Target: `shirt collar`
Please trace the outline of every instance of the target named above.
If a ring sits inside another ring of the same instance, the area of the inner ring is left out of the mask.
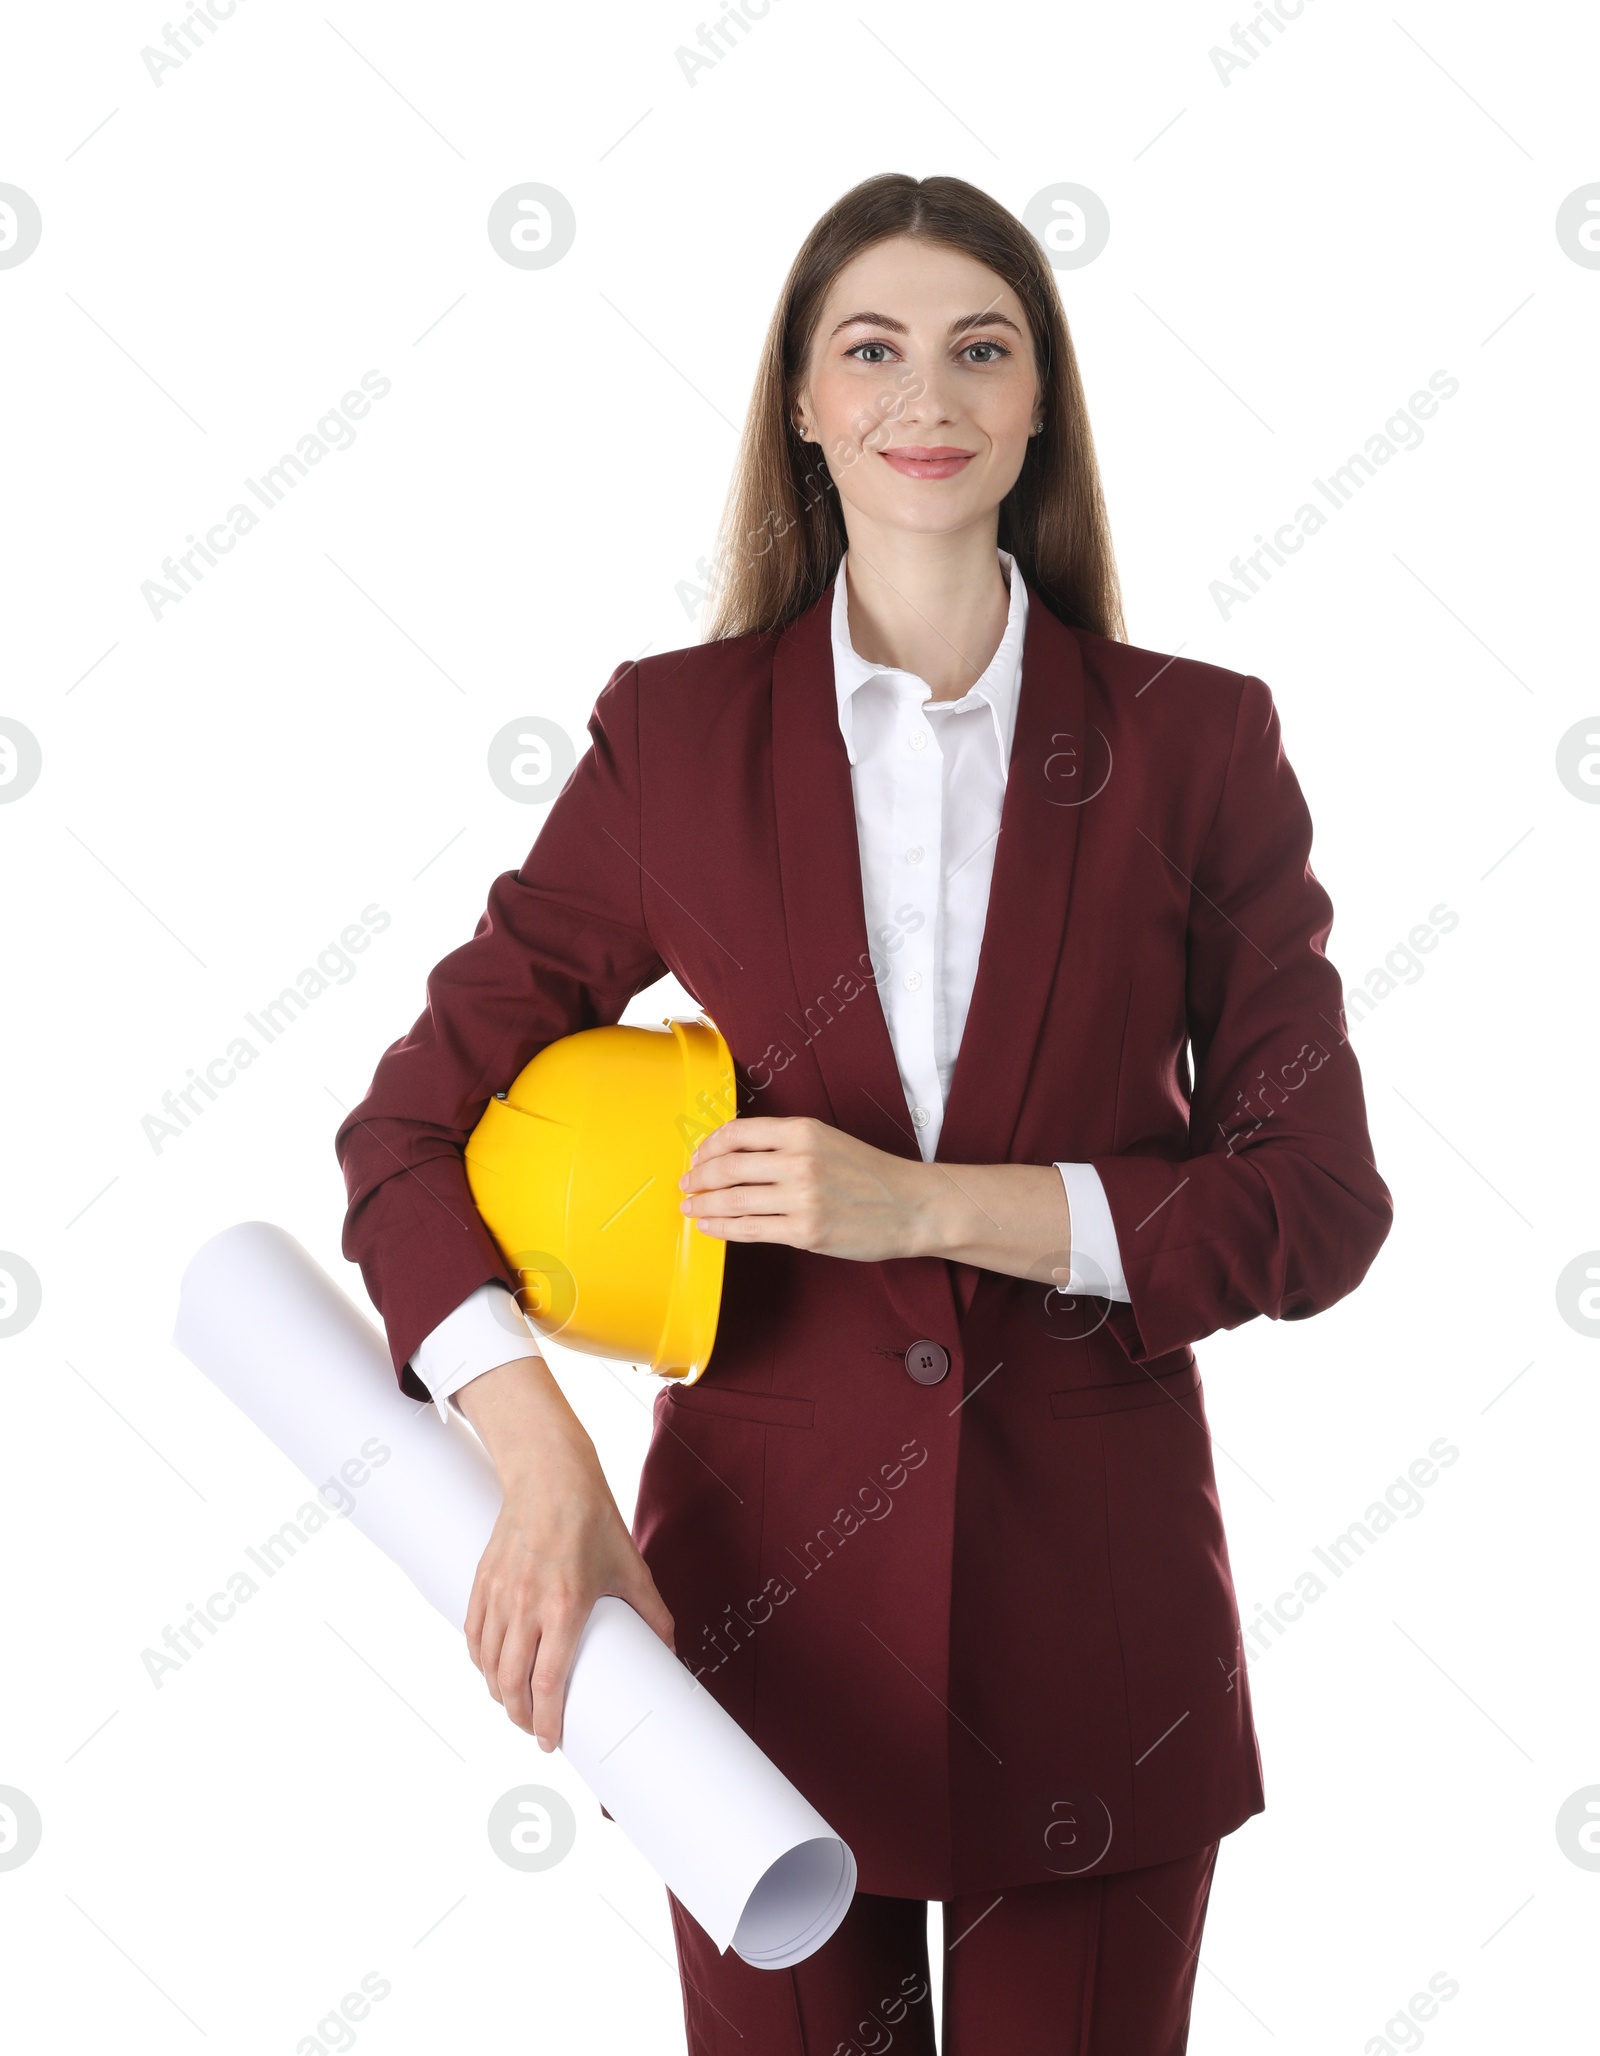
[[[986,669],[961,700],[934,703],[928,710],[937,715],[982,700],[990,711],[1003,779],[1009,764],[1015,724],[1028,601],[1025,580],[1017,570],[1012,555],[1002,550],[997,554],[1010,583],[1008,614],[1002,638]],[[856,761],[853,736],[853,699],[860,687],[877,678],[914,680],[928,696],[925,682],[900,669],[872,664],[858,654],[850,641],[845,561],[843,557],[834,583],[831,622],[832,647],[839,723],[852,767]]]

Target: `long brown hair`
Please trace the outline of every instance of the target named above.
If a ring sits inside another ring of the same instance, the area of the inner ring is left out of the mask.
[[[958,178],[882,174],[854,186],[819,218],[794,259],[767,333],[722,523],[706,640],[780,629],[817,601],[835,576],[848,541],[838,496],[818,444],[802,441],[792,419],[821,309],[834,278],[860,251],[892,235],[907,234],[963,251],[1005,280],[1023,302],[1032,338],[1044,426],[1029,442],[1019,477],[999,508],[998,542],[1064,623],[1125,640],[1120,590],[1089,421],[1072,343],[1052,269],[1039,243],[1019,220],[985,192]]]

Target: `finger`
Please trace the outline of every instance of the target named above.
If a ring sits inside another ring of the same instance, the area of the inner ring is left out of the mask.
[[[768,1242],[793,1246],[787,1217],[782,1215],[751,1214],[744,1216],[714,1216],[695,1219],[696,1231],[734,1242]]]
[[[794,1209],[775,1201],[762,1202],[735,1185],[734,1190],[708,1195],[690,1194],[682,1209],[709,1234],[728,1234],[732,1228],[748,1221],[765,1221],[770,1228],[785,1229],[794,1222]]]
[[[481,1560],[471,1592],[463,1629],[472,1663],[482,1669],[482,1642],[488,1607],[488,1588],[483,1564]]]
[[[779,1149],[790,1137],[798,1117],[741,1117],[723,1124],[700,1141],[692,1156],[699,1161],[731,1151],[755,1151]]]
[[[794,1199],[794,1180],[790,1178],[743,1178],[734,1171],[734,1176],[706,1186],[692,1186],[679,1198],[679,1213],[788,1213]]]
[[[530,1691],[530,1682],[542,1641],[541,1624],[531,1614],[511,1621],[502,1645],[494,1675],[493,1693],[512,1721],[526,1732],[534,1733],[535,1723]]]
[[[695,1144],[693,1153],[704,1151],[713,1141],[717,1141],[719,1149],[729,1147],[729,1139],[736,1123],[741,1129],[749,1124],[735,1116],[707,1130]]]
[[[463,1628],[471,1660],[489,1680],[493,1692],[493,1674],[503,1642],[507,1623],[507,1609],[497,1599],[498,1554],[492,1537],[476,1571]]]
[[[588,1608],[567,1602],[557,1605],[545,1623],[528,1687],[531,1727],[542,1750],[551,1751],[560,1745],[566,1688],[579,1639],[587,1619]]]
[[[679,1179],[680,1189],[690,1192],[703,1191],[719,1191],[746,1184],[768,1187],[786,1176],[789,1159],[776,1152],[737,1152],[691,1164]]]
[[[508,1624],[506,1615],[491,1598],[479,1644],[479,1650],[474,1659],[483,1674],[491,1697],[499,1701],[498,1675]]]

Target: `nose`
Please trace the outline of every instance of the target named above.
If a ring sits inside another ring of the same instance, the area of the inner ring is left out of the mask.
[[[905,431],[912,428],[923,430],[949,424],[957,418],[958,409],[950,383],[950,368],[939,359],[928,361],[910,359],[902,368],[891,392],[880,400],[881,418],[885,426],[893,425],[901,431],[894,440],[912,440]]]

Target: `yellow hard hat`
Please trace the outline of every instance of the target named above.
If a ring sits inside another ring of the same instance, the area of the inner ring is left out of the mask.
[[[575,1350],[644,1365],[659,1375],[696,1381],[715,1343],[726,1244],[680,1211],[680,1179],[699,1140],[736,1114],[734,1067],[728,1044],[706,1015],[695,1019],[666,1019],[661,1027],[607,1026],[577,1032],[549,1044],[523,1068],[503,1098],[493,1098],[466,1143],[465,1166],[473,1199],[504,1257],[521,1278],[523,1309],[535,1330]]]

